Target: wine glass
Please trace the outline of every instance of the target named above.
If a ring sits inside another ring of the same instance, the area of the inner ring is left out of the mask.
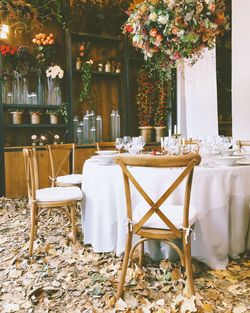
[[[115,145],[118,150],[118,153],[120,153],[120,151],[123,146],[123,138],[116,138],[115,141]]]
[[[126,151],[127,149],[127,152],[131,144],[131,137],[129,136],[124,136],[123,139],[123,145]]]

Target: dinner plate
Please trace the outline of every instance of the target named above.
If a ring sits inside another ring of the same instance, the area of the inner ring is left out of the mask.
[[[250,165],[250,159],[241,159],[243,160],[239,160],[237,161],[237,165]]]
[[[112,155],[96,155],[91,157],[92,160],[96,162],[100,163],[104,164],[103,163],[107,164],[110,163],[114,163],[114,159],[115,155],[114,154]]]
[[[99,151],[95,151],[95,153],[99,155],[104,155],[102,156],[107,155],[113,155],[118,153],[118,151],[116,150],[101,150]]]
[[[221,156],[223,157],[218,157],[213,160],[213,162],[221,166],[232,166],[236,165],[236,161],[237,163],[238,161],[243,159],[242,157],[236,156],[231,156],[227,157]]]

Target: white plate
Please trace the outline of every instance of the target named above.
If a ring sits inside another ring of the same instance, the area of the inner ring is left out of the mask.
[[[244,159],[237,161],[237,165],[250,165],[250,160],[248,159]]]
[[[237,156],[242,157],[246,159],[249,159],[250,161],[250,151],[248,152],[235,152],[234,155]]]
[[[236,165],[236,162],[243,159],[242,157],[234,156],[225,157],[221,156],[223,157],[218,157],[213,160],[213,162],[219,165],[224,166],[232,166]]]
[[[95,153],[99,155],[104,155],[102,156],[107,155],[113,155],[118,153],[118,151],[114,150],[101,150],[99,151],[95,151]]]
[[[114,161],[115,155],[95,155],[97,156],[92,156],[91,159],[99,163],[106,163],[104,164],[110,163],[114,163]]]

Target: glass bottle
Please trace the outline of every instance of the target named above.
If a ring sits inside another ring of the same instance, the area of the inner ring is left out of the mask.
[[[81,129],[81,141],[80,139],[82,145],[84,142],[84,125],[83,121],[80,121],[79,126]]]
[[[82,142],[82,127],[80,125],[77,127],[76,136],[76,142],[77,144],[81,144]]]
[[[92,127],[90,130],[90,134],[89,143],[94,144],[96,143],[96,131],[95,127]]]
[[[115,123],[116,115],[114,110],[112,110],[110,118],[111,122],[111,140],[114,141],[115,141],[116,136],[115,132],[115,128],[116,122]]]
[[[78,117],[76,116],[74,116],[73,123],[73,141],[76,142],[77,140],[77,135],[78,121]]]
[[[24,104],[28,104],[29,102],[28,93],[28,89],[27,78],[25,77],[23,77],[22,82],[22,103]]]
[[[22,100],[21,102],[21,92],[20,79],[20,75],[16,70],[14,74],[15,78],[12,84],[12,88],[13,100],[14,104],[21,104]]]
[[[116,111],[115,122],[115,138],[120,138],[120,116],[118,112],[119,111]]]
[[[83,119],[83,125],[84,123],[83,127],[84,131],[83,132],[83,136],[84,140],[83,143],[89,143],[89,118],[87,114],[86,114]]]
[[[96,142],[101,142],[102,140],[102,118],[99,114],[96,119]]]
[[[37,104],[39,105],[43,105],[44,103],[44,86],[42,78],[41,72],[39,69],[38,73],[37,90]]]

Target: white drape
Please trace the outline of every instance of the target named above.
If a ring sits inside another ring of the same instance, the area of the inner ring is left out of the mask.
[[[233,137],[235,140],[240,139],[245,139],[250,140],[250,64],[249,60],[250,42],[250,37],[248,33],[249,27],[249,22],[250,0],[232,0],[232,123]]]
[[[216,65],[215,49],[209,50],[211,51],[205,50],[202,57],[192,66],[190,65],[185,65],[178,69],[177,74],[177,114],[178,118],[177,122],[180,128],[181,133],[186,137],[196,138],[199,136],[218,135],[218,124],[217,101]]]

